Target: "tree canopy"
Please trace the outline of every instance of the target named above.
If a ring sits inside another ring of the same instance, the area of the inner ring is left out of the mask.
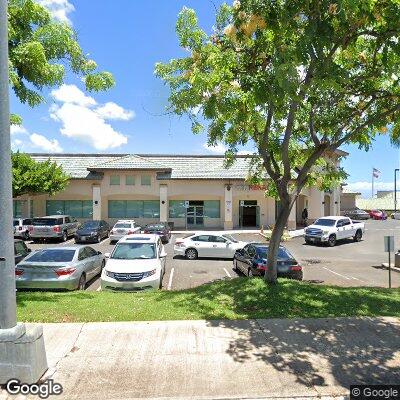
[[[62,168],[55,163],[49,160],[42,162],[35,162],[29,155],[17,152],[12,154],[12,162],[13,182],[12,180],[13,197],[25,195],[47,194],[52,195],[65,189],[68,183],[69,177],[64,172]]]
[[[180,46],[188,52],[187,56],[156,65],[156,72],[170,87],[170,109],[177,114],[188,114],[192,121],[192,128],[195,133],[207,129],[209,145],[224,142],[228,147],[227,160],[233,162],[239,146],[251,142],[256,149],[253,161],[252,179],[263,180],[267,174],[269,178],[268,193],[275,194],[282,204],[272,235],[268,260],[267,281],[276,282],[276,256],[282,233],[291,209],[304,186],[317,185],[321,190],[336,184],[345,175],[326,156],[344,144],[353,143],[368,151],[376,135],[385,134],[390,129],[392,140],[398,143],[400,136],[400,2],[395,0],[237,0],[231,5],[223,4],[218,11],[212,33],[207,33],[200,28],[195,10],[184,8],[179,15],[176,28]]]
[[[44,88],[62,85],[68,68],[76,75],[82,77],[88,91],[98,91],[108,89],[114,85],[114,79],[110,72],[98,71],[96,62],[88,58],[79,45],[75,31],[68,24],[55,21],[51,16],[47,9],[33,0],[8,0],[9,40],[9,73],[11,87],[20,101],[34,107],[45,101],[41,93]],[[17,115],[12,115],[11,122],[15,124],[21,123],[21,119]]]

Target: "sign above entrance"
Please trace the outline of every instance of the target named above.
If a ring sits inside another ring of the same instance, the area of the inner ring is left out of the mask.
[[[238,185],[234,185],[234,189],[238,191],[263,191],[267,190],[267,185],[252,185],[240,184],[236,184]]]

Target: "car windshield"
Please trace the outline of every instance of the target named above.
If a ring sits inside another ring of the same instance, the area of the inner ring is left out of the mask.
[[[82,229],[94,229],[99,227],[99,222],[97,221],[88,221],[86,222],[82,225]]]
[[[58,224],[62,224],[62,219],[54,218],[37,218],[32,220],[32,225],[35,226],[53,226]]]
[[[118,223],[116,224],[115,224],[114,228],[130,228],[131,226],[131,224],[127,223]]]
[[[27,261],[32,262],[69,262],[73,260],[75,254],[75,250],[65,249],[45,249],[36,252],[31,255]]]
[[[336,220],[324,218],[321,218],[316,221],[315,221],[313,225],[328,226],[334,226],[336,222]]]
[[[294,258],[287,249],[281,248],[279,248],[277,258],[280,259],[294,259]],[[257,251],[259,255],[263,258],[266,258],[267,256],[268,251],[268,247],[257,247]]]
[[[238,243],[238,241],[232,236],[228,234],[225,234],[221,236],[228,240],[232,242],[233,243]]]
[[[19,220],[14,220],[13,222],[13,226],[19,226]]]
[[[110,258],[113,259],[124,259],[128,260],[141,259],[151,259],[155,258],[155,247],[154,243],[120,243],[116,245],[116,246]]]

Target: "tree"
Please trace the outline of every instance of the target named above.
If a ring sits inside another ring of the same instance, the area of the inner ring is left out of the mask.
[[[206,122],[209,144],[223,141],[228,147],[226,158],[228,163],[234,161],[238,146],[252,142],[257,150],[252,165],[252,179],[264,180],[268,175],[268,194],[275,194],[282,206],[276,220],[269,246],[265,280],[275,283],[277,279],[276,258],[283,231],[292,207],[304,186],[316,185],[321,189],[334,185],[345,175],[344,171],[336,169],[327,156],[344,144],[354,143],[365,150],[369,149],[375,136],[386,132],[389,125],[393,141],[398,143],[400,136],[400,39],[400,3],[395,0],[243,0],[220,6],[211,36],[199,28],[195,10],[184,8],[179,15],[176,28],[180,44],[188,53],[187,57],[156,65],[156,72],[170,87],[170,109],[179,115],[188,114],[192,121],[192,130],[196,133],[203,129],[202,123]]]
[[[8,4],[9,38],[9,73],[11,87],[20,101],[32,107],[39,105],[44,99],[41,93],[44,88],[58,86],[62,84],[64,80],[66,67],[70,68],[73,73],[83,78],[88,91],[98,91],[108,89],[114,85],[114,80],[110,72],[98,72],[96,63],[85,55],[77,41],[77,36],[73,29],[65,23],[56,22],[50,15],[48,10],[33,0],[9,0]],[[16,115],[11,115],[12,124],[21,124],[21,119]]]
[[[55,163],[49,160],[42,162],[35,162],[29,155],[17,152],[12,154],[12,165],[13,179],[12,183],[13,191],[13,197],[25,195],[47,194],[52,195],[65,189],[70,178],[64,173],[62,168]]]

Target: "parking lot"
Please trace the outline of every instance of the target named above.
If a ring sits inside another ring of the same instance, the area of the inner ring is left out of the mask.
[[[303,237],[294,238],[284,244],[301,264],[304,269],[304,279],[319,284],[331,284],[343,286],[379,286],[388,287],[388,271],[380,268],[381,262],[387,262],[387,255],[384,251],[383,236],[388,235],[395,235],[395,249],[400,248],[400,221],[388,220],[386,221],[367,221],[363,240],[357,244],[351,241],[340,242],[333,248],[322,246],[305,245]],[[170,243],[166,245],[167,257],[167,267],[163,282],[163,290],[173,290],[189,288],[219,279],[228,279],[238,276],[232,269],[232,261],[219,259],[200,259],[192,261],[173,256],[173,244],[179,235],[173,235]],[[45,247],[74,245],[73,239],[72,239],[64,243],[47,243],[35,244],[29,241],[25,243],[33,250]],[[103,253],[111,252],[113,248],[108,239],[91,246]],[[246,234],[242,233],[234,235],[241,240],[250,241],[265,241],[263,237],[257,234]],[[392,287],[400,287],[400,274],[392,271]],[[98,278],[88,284],[87,290],[100,290],[100,282]]]

